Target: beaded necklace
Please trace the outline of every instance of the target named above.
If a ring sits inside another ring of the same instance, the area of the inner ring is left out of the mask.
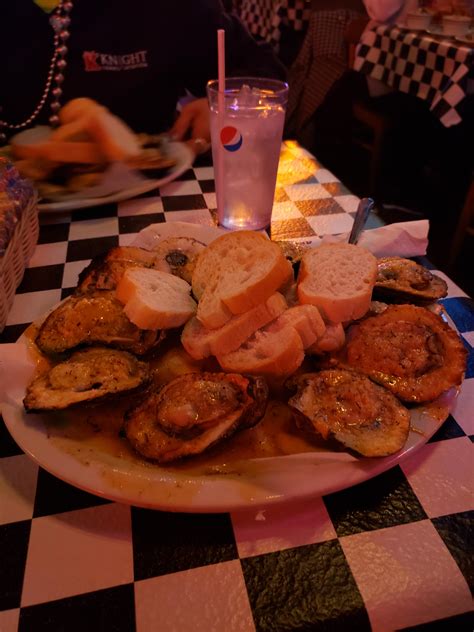
[[[59,122],[58,113],[61,107],[62,85],[67,64],[67,56],[68,50],[66,43],[70,35],[69,28],[71,20],[70,15],[73,8],[73,0],[61,0],[50,16],[49,21],[54,33],[54,50],[47,75],[45,86],[40,100],[31,115],[25,120],[19,123],[10,123],[0,118],[0,145],[6,141],[6,132],[24,129],[36,120],[46,103],[50,94],[53,96],[50,104],[51,114],[48,121],[52,127],[56,127]]]

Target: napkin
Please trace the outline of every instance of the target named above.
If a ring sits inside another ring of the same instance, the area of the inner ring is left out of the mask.
[[[358,245],[365,247],[377,257],[383,257],[394,256],[407,257],[420,256],[426,254],[428,243],[428,238],[429,224],[428,220],[419,220],[391,224],[377,228],[366,230],[362,232],[358,241]],[[337,241],[347,241],[350,233],[346,233],[335,236],[329,234],[323,237],[322,242],[325,243]]]
[[[392,224],[362,231],[358,241],[358,245],[365,247],[377,257],[399,256],[407,258],[426,254],[428,243],[429,220],[418,220]],[[301,246],[315,247],[325,243],[347,242],[350,232],[333,235],[326,235],[319,237],[298,239],[294,240]]]

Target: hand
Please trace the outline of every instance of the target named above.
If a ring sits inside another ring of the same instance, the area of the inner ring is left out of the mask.
[[[210,113],[208,103],[206,98],[201,98],[190,102],[183,107],[170,132],[171,136],[177,140],[187,139],[186,141],[196,155],[203,153],[209,149],[210,145]]]

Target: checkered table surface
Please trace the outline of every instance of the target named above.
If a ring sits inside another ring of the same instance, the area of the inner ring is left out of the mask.
[[[301,31],[305,30],[309,22],[311,13],[310,2],[307,0],[243,0],[240,10],[240,16],[242,20],[253,35],[270,43],[277,47],[281,36],[281,29],[282,25],[288,26],[297,31]]]
[[[471,521],[473,505],[474,371],[474,303],[449,281],[449,295],[443,302],[470,353],[467,374],[455,411],[437,433],[419,452],[393,469],[365,483],[325,497],[240,513],[192,515],[146,510],[113,503],[78,490],[53,477],[23,454],[0,421],[0,632],[82,631],[125,632],[230,632],[324,630],[473,630],[471,591],[474,586]],[[187,220],[213,224],[215,197],[212,167],[201,161],[176,181],[139,198],[94,209],[43,218],[39,244],[20,287],[0,342],[13,342],[29,323],[71,291],[80,271],[93,256],[114,245],[130,243],[138,231],[152,222]],[[282,155],[294,177],[280,179],[273,225],[274,239],[347,230],[358,201],[335,177],[290,143]]]
[[[398,27],[372,26],[364,31],[356,50],[354,69],[362,72],[396,90],[411,94],[428,101],[431,110],[444,126],[449,127],[458,123],[462,120],[464,109],[473,107],[474,83],[474,48],[451,39],[446,39],[425,33],[418,33]]]

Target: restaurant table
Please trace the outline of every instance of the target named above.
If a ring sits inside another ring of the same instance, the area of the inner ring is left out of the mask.
[[[172,513],[127,506],[88,494],[57,479],[22,453],[2,423],[0,432],[0,632],[79,631],[124,631],[229,632],[319,630],[471,630],[473,574],[471,522],[473,505],[474,371],[474,304],[449,278],[449,296],[441,301],[456,326],[469,353],[466,377],[454,411],[434,436],[419,451],[390,470],[362,484],[329,495],[231,513],[209,514]],[[39,243],[16,295],[1,342],[14,342],[28,324],[71,292],[79,274],[90,258],[117,244],[128,245],[140,230],[152,223],[179,220],[215,224],[215,197],[212,165],[202,158],[176,181],[135,199],[65,214],[45,214],[41,220]],[[359,199],[296,143],[284,145],[272,225],[272,239],[299,238],[348,231]]]
[[[242,0],[239,10],[241,18],[251,33],[258,38],[268,42],[277,49],[281,38],[281,33],[282,27],[288,27],[295,31],[300,32],[305,30],[309,22],[311,11],[310,0]]]
[[[399,26],[388,26],[371,23],[363,32],[356,48],[353,68],[391,88],[426,100],[432,112],[446,128],[460,123],[466,112],[474,107],[474,47],[453,38],[448,38],[437,32],[412,31]]]

